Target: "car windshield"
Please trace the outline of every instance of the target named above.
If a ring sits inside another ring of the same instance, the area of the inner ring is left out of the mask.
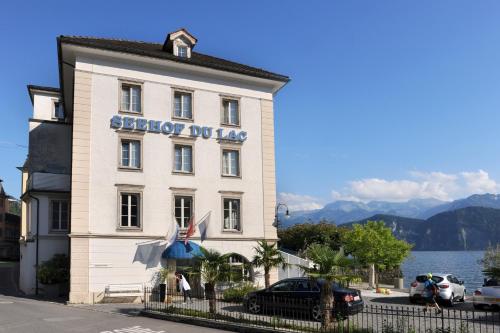
[[[416,281],[422,283],[423,283],[427,280],[427,276],[425,275],[420,275],[416,277]],[[443,278],[439,276],[433,276],[432,279],[435,283],[439,283],[443,281]]]
[[[499,284],[498,280],[494,279],[489,279],[489,281],[488,279],[484,285],[485,287],[498,286],[499,286]]]

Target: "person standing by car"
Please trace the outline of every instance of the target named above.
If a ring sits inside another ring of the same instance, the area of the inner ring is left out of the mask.
[[[179,272],[175,272],[176,279],[180,282],[179,283],[180,287],[183,293],[184,299],[184,304],[186,303],[188,298],[192,304],[191,289],[191,288],[188,282],[184,276]]]
[[[437,303],[436,298],[436,297],[439,293],[439,288],[436,283],[432,280],[432,275],[433,274],[429,273],[427,275],[427,279],[424,284],[424,291],[425,305],[424,312],[426,312],[428,308],[433,308],[434,306],[437,310],[437,313],[441,313],[442,311]]]

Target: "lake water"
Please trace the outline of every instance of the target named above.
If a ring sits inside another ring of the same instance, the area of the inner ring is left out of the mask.
[[[409,287],[417,275],[430,272],[448,273],[454,274],[459,280],[463,280],[468,294],[472,294],[474,290],[482,285],[484,277],[481,264],[479,262],[483,257],[485,251],[414,251],[408,259],[403,263],[402,268],[405,287]]]

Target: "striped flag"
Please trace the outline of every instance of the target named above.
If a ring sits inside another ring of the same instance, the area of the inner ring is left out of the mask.
[[[186,246],[188,243],[189,237],[191,237],[195,232],[195,228],[194,215],[190,217],[188,228],[186,233],[184,242]]]
[[[199,232],[200,230],[201,242],[203,242],[206,238],[207,230],[210,219],[211,211],[209,211],[209,213],[205,215],[205,216],[198,224]]]
[[[174,226],[172,231],[169,236],[168,235],[166,249],[170,247],[170,246],[174,244],[178,237],[179,229],[179,227],[176,220],[174,218]]]

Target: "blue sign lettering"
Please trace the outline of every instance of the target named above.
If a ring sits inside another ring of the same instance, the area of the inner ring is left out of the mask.
[[[181,135],[185,127],[185,124],[179,123],[164,122],[155,120],[148,120],[143,118],[123,117],[119,115],[115,115],[110,120],[110,127],[114,129],[119,129],[133,131],[146,131],[152,133],[161,133],[167,135],[173,134],[174,135]],[[216,139],[221,140],[240,142],[244,142],[248,137],[247,132],[243,131],[238,132],[234,130],[230,130],[226,135],[223,128],[216,129]],[[192,137],[202,137],[205,139],[211,138],[213,134],[213,127],[192,125],[189,128],[189,135]]]

